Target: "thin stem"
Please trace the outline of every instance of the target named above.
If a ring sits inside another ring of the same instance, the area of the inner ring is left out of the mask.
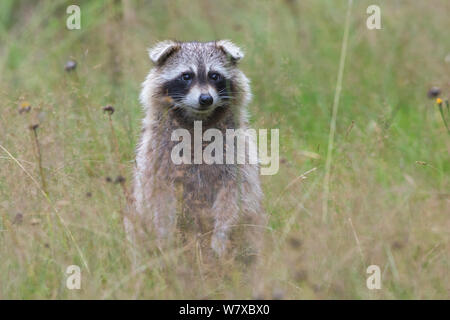
[[[123,165],[120,158],[119,145],[117,137],[115,131],[112,119],[112,115],[110,112],[108,115],[109,119],[109,123],[111,131],[114,147],[114,151],[116,159],[116,161],[119,165],[119,173],[122,177],[126,176],[124,174],[124,170]],[[123,179],[120,183],[124,193],[128,205],[131,205],[132,201],[132,199],[124,180]]]
[[[328,147],[325,170],[324,187],[323,191],[322,216],[323,222],[327,221],[328,217],[328,210],[329,188],[331,170],[332,156],[336,126],[336,122],[338,110],[340,95],[342,87],[343,75],[347,50],[348,36],[349,32],[350,20],[351,12],[352,0],[348,0],[348,5],[343,39],[342,43],[338,75],[335,92],[332,111],[332,117],[330,125],[330,129],[328,141]]]
[[[442,106],[442,103],[439,103],[438,105],[441,116],[446,128],[448,133],[450,134],[450,130],[446,120],[445,117]],[[447,106],[448,108],[448,104],[447,102]]]
[[[48,193],[48,191],[45,176],[42,163],[42,156],[41,152],[40,145],[37,133],[37,128],[33,126],[32,128],[34,141],[35,143],[38,161],[39,171],[41,179],[42,187],[42,188],[47,195]]]

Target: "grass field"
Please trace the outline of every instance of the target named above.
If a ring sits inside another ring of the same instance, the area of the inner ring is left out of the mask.
[[[258,1],[47,1],[1,0],[0,11],[0,299],[75,299],[190,298],[195,299],[254,298],[254,291],[239,268],[228,265],[221,270],[205,270],[200,261],[191,258],[193,248],[176,248],[163,254],[152,249],[153,242],[138,247],[141,264],[133,270],[121,219],[126,206],[124,188],[129,189],[142,113],[138,100],[140,85],[151,66],[145,48],[163,39],[196,40],[231,39],[247,52],[240,66],[251,80],[254,97],[250,107],[254,127],[280,129],[280,172],[275,176],[263,176],[264,204],[270,218],[267,247],[263,254],[264,268],[259,277],[263,289],[256,298],[309,299],[450,299],[450,139],[435,101],[426,96],[431,86],[441,87],[444,102],[450,94],[450,3],[446,0],[420,1],[354,1],[351,10],[347,48],[331,163],[328,198],[324,196],[327,149],[348,1]],[[81,30],[66,29],[66,7],[75,2],[81,7]],[[82,280],[81,290],[66,289],[66,269],[69,265],[81,266]],[[381,9],[381,30],[366,29],[367,7],[377,3]],[[367,266],[378,265],[382,271],[380,291],[366,288]],[[77,69],[68,73],[63,68],[69,59],[77,60]],[[101,107],[110,104],[116,109],[110,120]],[[113,182],[120,176],[127,178],[123,184]]]

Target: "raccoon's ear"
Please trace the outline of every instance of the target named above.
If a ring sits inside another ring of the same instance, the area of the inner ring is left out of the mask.
[[[216,42],[216,46],[226,53],[226,54],[230,56],[233,62],[237,62],[243,58],[244,54],[242,50],[237,46],[229,40],[220,40]]]
[[[158,43],[154,46],[148,50],[149,56],[152,62],[156,65],[161,65],[169,56],[180,48],[180,45],[176,42],[171,40],[167,40]]]

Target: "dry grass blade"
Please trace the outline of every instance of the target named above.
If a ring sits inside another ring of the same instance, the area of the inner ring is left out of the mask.
[[[315,171],[316,171],[317,167],[315,167],[298,176],[289,183],[288,184],[283,190],[279,196],[275,201],[273,205],[274,206],[276,206],[283,197],[287,190],[298,181],[301,180],[306,179],[309,174]]]
[[[329,188],[330,179],[331,171],[332,155],[334,143],[334,139],[336,128],[336,123],[343,78],[347,49],[351,9],[353,1],[349,0],[348,5],[343,39],[342,44],[339,67],[337,80],[333,104],[332,113],[332,117],[330,126],[330,130],[328,142],[328,148],[325,169],[325,174],[323,190],[322,217],[324,222],[326,222],[328,218],[328,210]]]

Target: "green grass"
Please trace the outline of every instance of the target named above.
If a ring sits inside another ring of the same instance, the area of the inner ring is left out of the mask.
[[[382,17],[382,30],[367,30],[366,9],[372,1],[353,1],[347,53],[338,114],[331,172],[327,223],[322,220],[323,184],[332,106],[338,70],[347,1],[151,1],[78,1],[82,12],[82,30],[69,31],[65,27],[67,1],[0,1],[0,143],[39,184],[40,176],[34,141],[29,126],[36,123],[49,197],[48,202],[38,187],[6,152],[0,149],[0,299],[163,298],[251,298],[253,290],[238,267],[227,265],[221,270],[203,270],[198,261],[176,248],[164,255],[154,252],[152,242],[139,248],[140,268],[133,273],[129,245],[125,238],[121,217],[126,207],[125,197],[119,185],[107,182],[106,177],[117,178],[123,166],[129,187],[142,114],[138,99],[140,85],[151,66],[145,49],[157,41],[166,39],[195,40],[231,39],[244,48],[246,55],[240,66],[251,80],[254,98],[250,106],[254,128],[280,128],[280,171],[276,176],[262,176],[266,208],[270,216],[267,250],[263,254],[265,268],[261,272],[262,297],[271,299],[273,292],[282,292],[284,299],[377,299],[450,298],[450,240],[450,140],[437,107],[425,94],[432,85],[442,87],[442,98],[448,98],[450,40],[447,34],[449,1],[379,1]],[[65,269],[73,263],[82,267],[82,290],[72,292],[65,287]],[[382,269],[382,289],[373,291],[366,289],[366,267],[373,263]],[[119,159],[115,153],[108,118],[100,108],[110,103],[117,109],[112,118],[119,145]],[[64,65],[68,59],[75,59],[79,65],[74,73],[64,72]],[[27,100],[32,106],[31,112],[18,114],[18,105]],[[292,179],[313,168],[317,169],[285,190]],[[19,213],[23,215],[22,223],[13,223]]]

